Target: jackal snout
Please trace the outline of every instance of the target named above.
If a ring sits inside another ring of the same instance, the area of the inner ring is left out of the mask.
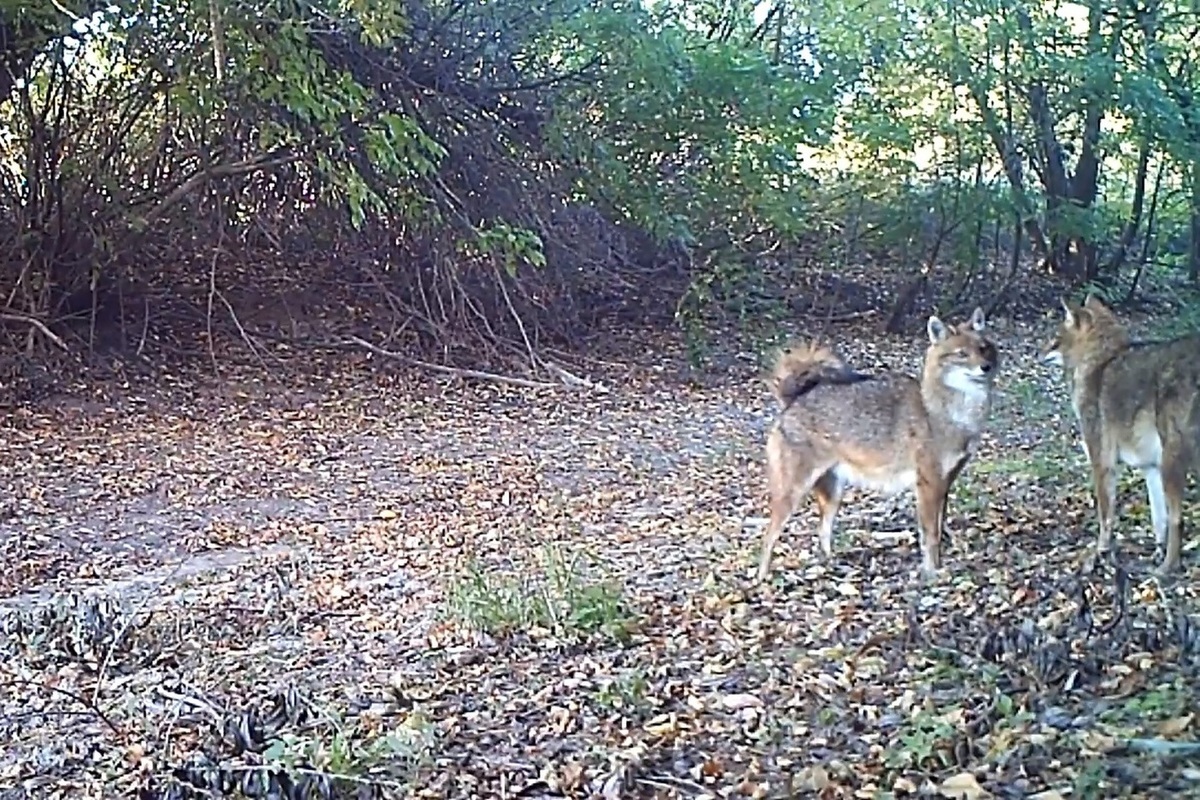
[[[1078,363],[1085,358],[1090,350],[1119,347],[1127,343],[1127,335],[1123,326],[1110,309],[1090,294],[1080,307],[1073,306],[1064,299],[1060,301],[1064,315],[1041,349],[1040,360],[1044,363],[1062,366],[1072,363]]]

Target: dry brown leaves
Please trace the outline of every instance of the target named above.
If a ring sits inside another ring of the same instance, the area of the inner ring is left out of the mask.
[[[281,767],[342,776],[343,797],[374,783],[380,796],[823,797],[1095,797],[1196,795],[1195,698],[1191,575],[1170,583],[1080,571],[1077,562],[1093,535],[1087,486],[1056,375],[1034,364],[1028,329],[999,330],[1006,357],[1002,402],[984,453],[967,472],[950,508],[953,544],[945,577],[928,586],[917,578],[911,501],[852,495],[841,515],[834,563],[814,561],[810,513],[793,519],[770,587],[748,585],[762,523],[761,444],[770,409],[752,356],[729,354],[722,375],[701,388],[680,381],[678,347],[659,341],[641,363],[587,364],[614,392],[549,393],[395,377],[388,369],[324,367],[322,380],[245,377],[238,389],[207,389],[200,378],[16,412],[4,421],[1,613],[49,607],[53,593],[91,591],[113,607],[73,606],[5,639],[0,684],[0,784],[37,797],[99,797],[172,783],[172,771],[204,757],[243,777]],[[547,570],[568,563],[614,584],[626,618],[617,633],[545,601]],[[464,623],[462,586],[471,574],[504,581],[527,624],[482,631]],[[856,351],[849,330],[837,342],[851,361],[915,369],[920,341],[871,340]],[[1133,484],[1123,523],[1128,549],[1150,559],[1144,502]],[[285,754],[312,741],[301,764]]]

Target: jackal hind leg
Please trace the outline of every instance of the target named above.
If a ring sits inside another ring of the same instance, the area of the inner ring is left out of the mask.
[[[1186,461],[1179,454],[1169,451],[1164,454],[1159,480],[1161,493],[1158,501],[1160,505],[1159,514],[1166,518],[1162,521],[1154,519],[1154,524],[1158,548],[1162,550],[1162,560],[1156,571],[1163,576],[1178,571],[1181,565],[1182,539],[1182,508],[1186,482]],[[1152,518],[1155,510],[1155,501],[1152,496],[1151,503]]]
[[[828,470],[816,482],[812,491],[820,516],[818,528],[818,541],[822,555],[827,559],[831,559],[833,555],[833,536],[835,520],[840,508],[846,485],[834,470]]]
[[[1096,549],[1098,555],[1110,554],[1112,548],[1116,495],[1117,467],[1115,453],[1110,453],[1110,448],[1098,442],[1086,447],[1092,471],[1093,487],[1096,502],[1099,527]]]
[[[1161,561],[1165,556],[1169,538],[1168,511],[1164,476],[1162,466],[1158,465],[1142,469],[1142,475],[1145,486],[1155,544],[1155,558]]]
[[[811,459],[802,458],[795,447],[791,447],[783,439],[781,434],[774,433],[768,441],[768,481],[770,517],[764,534],[756,581],[761,583],[768,577],[774,549],[785,525],[799,502],[811,492],[815,483],[825,471],[825,467],[817,468]]]

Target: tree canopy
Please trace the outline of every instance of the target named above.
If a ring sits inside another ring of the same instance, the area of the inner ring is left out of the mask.
[[[1022,1],[811,3],[578,0],[372,3],[215,0],[198,3],[0,3],[0,255],[8,315],[29,345],[73,317],[120,328],[123,345],[158,325],[163,287],[190,287],[212,307],[234,313],[229,294],[271,273],[331,291],[384,297],[409,337],[452,347],[505,343],[532,349],[540,336],[571,337],[615,313],[683,321],[779,292],[803,270],[874,256],[892,264],[899,283],[943,305],[973,294],[997,306],[1026,269],[1113,291],[1130,292],[1143,273],[1200,277],[1200,111],[1195,104],[1200,7],[1170,0],[1031,3]],[[894,322],[908,312],[898,290]],[[953,276],[929,285],[930,270]]]

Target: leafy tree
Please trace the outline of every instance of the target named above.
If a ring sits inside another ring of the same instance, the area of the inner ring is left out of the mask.
[[[109,299],[118,298],[114,320],[127,322],[126,299],[155,285],[202,287],[210,308],[222,308],[224,286],[245,279],[218,264],[305,261],[305,280],[373,286],[417,341],[528,356],[534,365],[543,334],[568,338],[613,310],[672,314],[678,307],[752,308],[746,298],[787,294],[787,264],[842,263],[873,254],[904,265],[897,272],[896,325],[920,292],[936,291],[935,303],[958,304],[976,285],[988,262],[1011,264],[998,303],[1019,277],[1022,238],[1050,271],[1073,283],[1125,284],[1132,290],[1147,264],[1181,257],[1191,278],[1200,278],[1200,111],[1195,107],[1197,12],[1181,0],[1087,0],[1079,5],[1007,0],[794,3],[552,0],[524,2],[207,0],[205,3],[0,4],[0,208],[8,314],[29,324],[27,343],[83,314],[94,333]],[[942,268],[956,276],[935,285],[927,277]],[[832,242],[845,242],[840,263],[831,257]]]

